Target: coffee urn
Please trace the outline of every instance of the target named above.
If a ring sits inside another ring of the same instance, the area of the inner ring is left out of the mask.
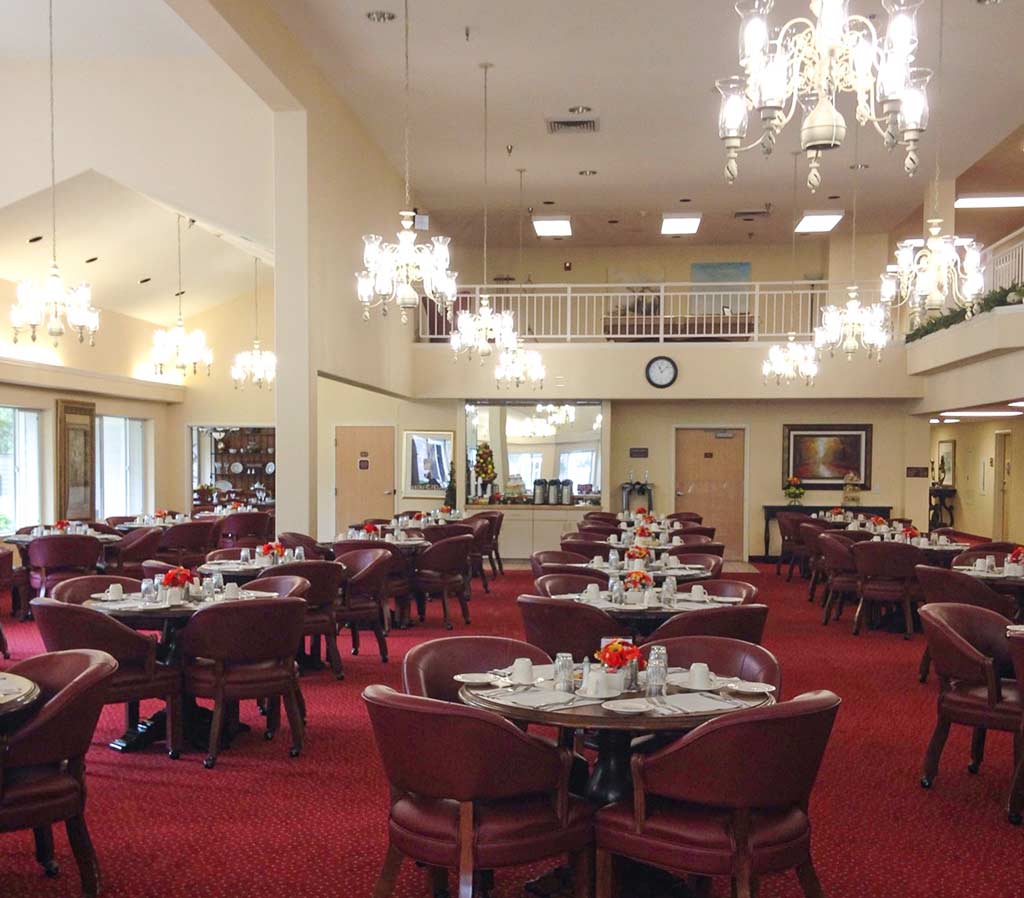
[[[570,479],[565,479],[561,481],[561,504],[569,505],[573,504],[573,481]]]
[[[548,487],[547,504],[552,505],[557,505],[561,504],[561,482],[557,479],[548,480]]]
[[[533,489],[533,504],[538,505],[542,505],[547,503],[548,493],[548,480],[541,478],[534,480]]]

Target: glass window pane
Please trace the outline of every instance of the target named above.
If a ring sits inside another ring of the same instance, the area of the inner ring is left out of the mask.
[[[14,452],[15,456],[13,492],[15,497],[13,519],[13,526],[17,528],[42,523],[42,480],[40,442],[40,412],[32,410],[19,410],[3,409],[0,420],[6,420],[7,413],[11,413],[14,424]]]
[[[128,419],[128,481],[126,515],[137,515],[144,512],[146,478],[145,439],[145,422],[138,419]]]
[[[15,417],[14,408],[0,408],[0,528],[7,530],[12,528],[17,516],[16,509]]]
[[[559,475],[561,479],[571,479],[575,485],[595,483],[596,476],[596,450],[590,449],[586,450],[573,450],[559,453]]]

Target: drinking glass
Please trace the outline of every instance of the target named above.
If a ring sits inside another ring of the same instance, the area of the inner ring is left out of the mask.
[[[152,604],[156,598],[156,588],[154,580],[150,578],[148,578],[141,581],[141,590],[142,600],[144,604]]]
[[[625,600],[625,590],[622,581],[617,578],[610,581],[610,600],[612,604],[624,604]]]
[[[557,653],[554,663],[554,687],[556,691],[565,692],[574,692],[574,664],[572,655],[569,653]]]
[[[240,563],[247,564],[251,562],[251,550],[248,548],[242,548],[240,552]]]
[[[223,575],[220,571],[213,573],[213,578],[216,591],[222,591],[224,587],[224,580]]]
[[[297,561],[306,561],[304,547],[300,546],[294,550],[294,559]]]
[[[674,600],[677,592],[677,581],[674,575],[669,575],[664,580],[662,588],[662,597],[664,602],[669,603]]]
[[[215,597],[216,588],[214,579],[211,577],[207,577],[202,580],[202,595],[204,601],[213,601]]]
[[[610,566],[614,566],[618,564],[619,560],[619,554],[617,550],[613,548],[609,551],[608,560]]]
[[[646,685],[646,694],[650,697],[659,697],[665,694],[668,667],[667,656],[667,651],[664,646],[656,645],[651,647],[648,659]]]
[[[295,555],[294,550],[290,548],[286,548],[284,552],[284,560],[286,563],[291,562],[295,560]]]

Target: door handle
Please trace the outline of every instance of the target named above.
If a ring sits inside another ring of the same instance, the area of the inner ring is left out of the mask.
[[[396,491],[393,489],[389,489],[384,491],[384,495],[389,496],[390,496],[394,495]]]
[[[676,490],[675,495],[678,497],[684,497],[686,494],[684,490]]]

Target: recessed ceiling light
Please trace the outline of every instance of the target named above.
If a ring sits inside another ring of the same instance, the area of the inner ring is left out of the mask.
[[[87,258],[85,261],[86,264],[94,263],[94,262],[98,261],[98,257],[94,256],[93,257]]]
[[[960,418],[947,418],[943,420],[942,419],[941,423],[950,424],[960,423]]]
[[[805,211],[801,220],[795,228],[795,233],[826,233],[834,229],[844,216],[844,211]]]
[[[929,424],[933,424],[931,425],[942,423],[940,418],[930,418],[929,420]]]
[[[573,115],[581,115],[589,113],[592,111],[592,107],[585,105],[576,105],[569,107],[568,112]]]
[[[1024,196],[1018,195],[989,195],[987,196],[966,196],[957,198],[955,202],[955,209],[988,209],[1011,208],[1024,208]]]
[[[151,281],[151,277],[146,276],[148,277],[144,277],[139,280],[139,284],[145,284],[150,282]]]
[[[555,201],[551,200],[545,200],[541,202],[544,205],[555,205]]]
[[[533,216],[532,222],[537,237],[559,237],[572,236],[571,221],[569,216],[551,215],[553,216]]]
[[[373,23],[387,23],[393,21],[396,17],[395,13],[387,10],[371,10],[366,13],[366,17]]]
[[[589,169],[579,170],[578,175],[586,177],[594,176],[598,174],[597,170]]]
[[[701,213],[663,213],[661,235],[687,235],[694,234],[698,231],[702,216]]]
[[[1015,401],[1009,403],[1010,406],[1016,408],[1024,408],[1024,401]]]
[[[682,235],[676,234],[672,234],[670,239],[681,239]]]
[[[1024,411],[1015,411],[993,410],[991,411],[962,411],[940,412],[941,417],[948,420],[950,417],[999,418],[1016,417],[1024,415]]]
[[[27,242],[30,244],[38,242],[43,239],[42,235],[39,235],[28,238]]]

